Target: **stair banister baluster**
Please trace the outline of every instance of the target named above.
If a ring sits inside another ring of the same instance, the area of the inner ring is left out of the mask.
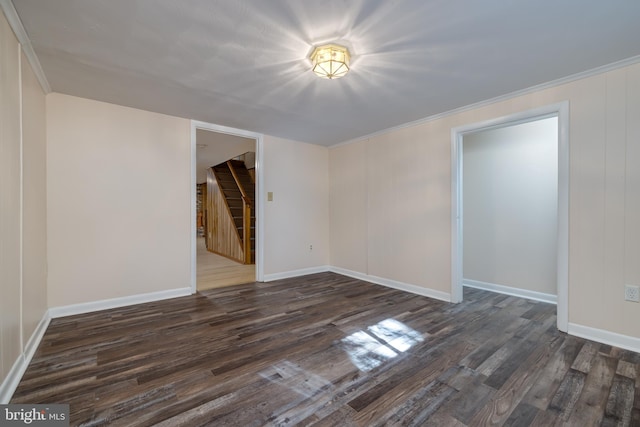
[[[243,201],[243,238],[244,260],[245,264],[252,264],[251,255],[251,200],[247,194],[245,189],[240,180],[231,161],[227,161],[227,164],[236,183],[241,193]]]

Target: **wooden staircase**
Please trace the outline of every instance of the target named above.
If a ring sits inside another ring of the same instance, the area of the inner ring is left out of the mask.
[[[230,215],[234,223],[238,238],[241,243],[244,255],[244,264],[255,264],[255,184],[250,174],[243,161],[237,160],[230,160],[213,167],[212,169],[217,182],[225,201]]]

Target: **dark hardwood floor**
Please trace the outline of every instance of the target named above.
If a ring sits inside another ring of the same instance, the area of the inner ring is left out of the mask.
[[[187,297],[53,320],[11,403],[70,403],[72,425],[256,426],[265,425],[365,426],[390,425],[479,426],[489,425],[522,426],[574,425],[579,426],[640,425],[640,354],[569,336],[557,331],[554,305],[465,288],[465,303],[453,305],[330,273],[323,273],[304,277],[211,290]]]

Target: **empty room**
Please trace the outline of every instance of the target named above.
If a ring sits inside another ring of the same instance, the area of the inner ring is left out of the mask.
[[[640,2],[624,0],[597,1],[273,0],[0,0],[0,425],[223,426],[485,426],[640,426],[640,25]]]

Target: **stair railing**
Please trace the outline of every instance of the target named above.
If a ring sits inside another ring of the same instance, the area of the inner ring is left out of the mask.
[[[241,192],[243,203],[243,238],[244,264],[252,264],[251,253],[251,200],[246,191],[239,178],[231,161],[227,161],[227,164],[236,183]]]

